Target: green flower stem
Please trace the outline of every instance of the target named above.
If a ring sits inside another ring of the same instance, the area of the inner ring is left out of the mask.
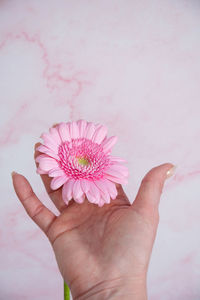
[[[64,300],[70,300],[70,290],[67,284],[64,282]]]

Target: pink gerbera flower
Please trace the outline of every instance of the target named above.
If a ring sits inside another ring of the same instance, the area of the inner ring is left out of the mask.
[[[110,203],[110,199],[115,199],[117,195],[117,191],[115,183],[127,184],[128,168],[121,164],[124,160],[118,157],[111,156],[110,153],[113,146],[117,140],[116,136],[107,137],[107,129],[104,125],[96,124],[83,120],[61,123],[54,127],[49,129],[49,133],[43,133],[41,136],[44,142],[36,149],[43,153],[35,159],[39,164],[37,171],[40,174],[47,174],[53,178],[50,185],[52,190],[56,190],[62,186],[62,198],[67,205],[72,198],[78,203],[82,203],[86,196],[89,202],[98,204],[101,208],[105,203]]]

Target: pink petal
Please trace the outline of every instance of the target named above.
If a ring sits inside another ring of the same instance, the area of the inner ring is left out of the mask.
[[[62,198],[64,202],[68,205],[69,202],[67,197],[66,196],[66,186],[69,181],[68,181],[63,185],[62,190]]]
[[[99,207],[102,207],[105,203],[103,199],[101,198],[98,204]]]
[[[58,160],[60,160],[59,156],[50,149],[47,147],[43,145],[41,145],[37,147],[36,150],[43,153],[47,154],[47,155],[52,157]]]
[[[110,159],[111,161],[116,162],[127,162],[127,161],[119,157],[113,156],[111,156]]]
[[[58,168],[53,168],[55,169],[51,169],[48,173],[49,177],[58,177],[66,175],[64,171],[62,169]]]
[[[118,137],[116,136],[112,136],[110,137],[100,145],[104,146],[103,147],[104,154],[105,153],[106,153],[110,151],[111,151],[111,149],[117,141]]]
[[[110,195],[107,191],[105,192],[101,192],[101,197],[104,201],[106,203],[110,203],[111,198],[110,200]]]
[[[86,196],[89,202],[94,203],[96,202],[96,198],[88,191],[86,194]]]
[[[95,185],[97,185],[101,191],[101,196],[104,196],[104,198],[107,204],[108,202],[109,204],[110,198],[110,196],[109,191],[107,187],[106,181],[109,181],[105,179],[102,179],[94,181]]]
[[[57,161],[54,159],[50,157],[46,157],[42,158],[39,162],[39,166],[42,170],[47,171],[51,170],[49,169],[57,168],[59,166]]]
[[[50,149],[57,154],[58,152],[58,145],[52,138],[50,134],[44,133],[41,136],[42,140],[43,138],[44,144],[44,145],[48,147]]]
[[[111,182],[110,180],[104,179],[104,184],[105,184],[112,199],[115,199],[118,193],[115,183]]]
[[[86,133],[85,137],[88,139],[92,139],[93,135],[94,134],[96,129],[94,123],[90,122],[89,121],[86,129]]]
[[[87,123],[86,121],[81,119],[82,120],[78,120],[77,123],[79,128],[79,132],[80,138],[86,137],[85,136],[86,131]]]
[[[74,200],[78,203],[83,203],[85,199],[85,195],[83,195],[79,198],[78,198]]]
[[[90,187],[89,181],[86,179],[82,179],[81,182],[81,187],[84,193],[87,193],[89,191]]]
[[[115,177],[119,177],[119,178],[123,177],[121,174],[121,172],[120,174],[118,170],[115,170],[110,166],[104,170],[104,174],[107,174]]]
[[[37,174],[47,174],[47,172],[43,170],[38,167],[36,171]]]
[[[49,129],[49,132],[53,140],[59,145],[60,145],[61,141],[61,140],[58,130],[57,126],[55,127],[53,127]]]
[[[50,184],[51,189],[54,190],[58,189],[59,188],[65,183],[66,183],[69,178],[69,176],[68,178],[65,174],[65,176],[55,177],[53,178]]]
[[[69,126],[70,130],[70,134],[71,138],[75,139],[79,138],[79,129],[77,123],[74,121],[70,123]]]
[[[106,189],[107,191],[107,187],[104,181],[104,179],[98,179],[100,180],[95,180],[94,182],[100,190],[104,192]]]
[[[121,184],[127,184],[128,182],[126,178],[121,178],[115,177],[111,175],[107,174],[105,174],[105,178],[106,178],[112,181],[113,182]]]
[[[57,142],[55,141],[50,133],[51,132],[47,133],[43,133],[41,136],[41,137],[44,141],[48,141],[54,145],[57,146]],[[50,129],[49,130],[50,132]]]
[[[41,145],[36,148],[37,151],[44,153],[47,151],[50,151],[50,149],[45,146],[41,144]]]
[[[92,139],[93,141],[94,142],[98,144],[100,144],[103,140],[107,134],[107,130],[108,131],[106,126],[101,125],[95,132]]]
[[[55,153],[58,154],[58,148],[57,144],[56,146],[48,141],[45,141],[44,144],[46,146]]]
[[[90,190],[89,191],[96,199],[95,203],[98,203],[100,199],[100,193],[99,189],[95,184],[94,182],[90,181]]]
[[[35,158],[36,163],[37,162],[38,163],[44,158],[48,158],[48,155],[44,154],[41,154],[39,155]]]
[[[67,202],[65,201],[70,201],[72,198],[73,186],[75,182],[76,181],[72,178],[70,179],[64,184],[62,192],[62,196],[64,201]]]
[[[115,177],[117,177],[128,176],[129,174],[128,168],[126,166],[114,164],[112,165],[110,165],[109,169],[112,173],[112,170],[114,173],[115,171],[117,175],[118,174],[119,175]],[[109,170],[107,168],[105,172],[109,174],[111,173],[106,172]],[[119,176],[120,175],[122,176]]]
[[[58,125],[58,130],[62,141],[64,142],[68,141],[69,143],[71,140],[69,129],[69,124],[63,122]]]
[[[75,180],[75,182],[73,186],[73,197],[74,199],[79,198],[83,195],[83,189],[82,191],[80,180]]]

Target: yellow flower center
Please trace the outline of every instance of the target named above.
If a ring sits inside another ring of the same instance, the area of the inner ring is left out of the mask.
[[[89,163],[88,159],[87,159],[83,157],[79,158],[78,159],[78,163],[81,165],[85,166],[89,165]]]

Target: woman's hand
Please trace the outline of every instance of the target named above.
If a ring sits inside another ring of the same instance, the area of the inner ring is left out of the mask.
[[[50,183],[51,179],[46,175],[41,175],[42,180],[49,196],[57,208],[60,212],[60,216],[55,216],[49,209],[45,207],[32,190],[31,186],[25,177],[17,173],[13,173],[13,183],[16,194],[30,217],[41,228],[48,238],[54,250],[59,269],[65,281],[68,285],[75,300],[96,299],[138,299],[147,299],[146,286],[146,278],[150,257],[156,234],[159,218],[159,213],[158,208],[164,182],[166,178],[167,171],[173,167],[171,163],[167,163],[151,169],[143,179],[136,198],[132,205],[129,201],[120,184],[117,184],[118,195],[116,199],[112,200],[110,204],[106,204],[101,208],[85,200],[83,204],[79,204],[72,200],[70,201],[68,206],[62,201],[61,188],[54,191],[50,190]],[[39,154],[36,150],[35,157]]]

